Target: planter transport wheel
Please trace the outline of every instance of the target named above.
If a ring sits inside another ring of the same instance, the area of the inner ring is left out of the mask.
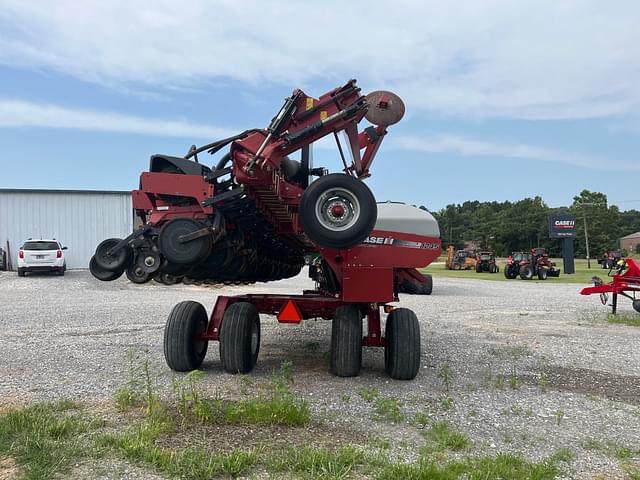
[[[321,247],[336,249],[346,249],[361,243],[370,233],[374,227],[377,217],[377,204],[371,191],[363,182],[349,175],[338,173],[323,176],[314,182],[304,191],[300,203],[300,221],[304,232],[309,239]]]
[[[350,377],[357,376],[361,368],[362,350],[362,337],[363,331],[361,310],[355,305],[345,305],[337,308],[332,322],[330,356],[330,371],[335,375],[341,377]]]
[[[103,241],[97,246],[94,257],[97,265],[103,270],[116,271],[123,271],[126,267],[130,260],[132,255],[132,250],[128,245],[111,255],[110,250],[118,244],[121,240],[116,238],[112,238]]]
[[[258,312],[255,306],[247,302],[237,302],[228,307],[224,313],[220,330],[220,358],[224,369],[229,373],[248,373],[253,369],[257,361],[260,343],[260,322]]]
[[[89,268],[90,272],[93,276],[99,280],[104,281],[110,281],[114,280],[118,278],[123,274],[124,268],[122,268],[117,271],[113,271],[105,269],[99,266],[94,255],[90,258]]]
[[[411,380],[417,375],[420,365],[421,344],[420,343],[420,329],[418,319],[413,311],[405,308],[395,308],[387,317],[385,329],[385,338],[386,342],[385,351],[385,369],[387,373],[391,378],[399,380]]]
[[[205,308],[199,302],[189,301],[183,301],[174,306],[168,318],[164,333],[164,353],[166,362],[172,370],[184,372],[197,369],[202,363],[206,355],[208,345],[207,341],[195,339],[197,335],[206,333],[208,320]]]

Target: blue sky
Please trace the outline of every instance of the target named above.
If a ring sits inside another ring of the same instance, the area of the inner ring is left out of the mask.
[[[613,5],[595,1],[521,1],[501,0],[444,2],[426,1],[365,2],[207,1],[88,1],[0,0],[0,187],[37,188],[133,189],[151,153],[183,154],[191,144],[202,144],[248,128],[266,126],[285,98],[297,86],[315,97],[355,77],[364,91],[391,89],[404,98],[408,113],[400,123],[391,127],[367,180],[379,200],[401,200],[434,209],[467,200],[514,200],[539,194],[552,206],[566,205],[584,188],[603,192],[623,209],[640,208],[640,19],[640,2],[620,1]],[[338,169],[338,152],[324,144],[315,150],[316,164]]]

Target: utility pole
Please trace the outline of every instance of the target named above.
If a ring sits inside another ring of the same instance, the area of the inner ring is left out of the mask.
[[[586,211],[584,208],[582,209],[583,213],[584,228],[585,240],[585,244],[587,260],[588,268],[591,268],[589,248],[588,232],[587,227]],[[585,202],[581,203],[577,203],[574,205],[584,207],[585,206],[599,206],[603,205],[606,207],[607,203],[591,202]]]
[[[590,261],[589,244],[588,235],[587,224],[586,213],[583,209],[584,230],[585,237],[585,241],[586,252],[588,268],[589,270],[591,267]]]

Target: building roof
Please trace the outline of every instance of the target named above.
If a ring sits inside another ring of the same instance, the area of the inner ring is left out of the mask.
[[[636,232],[623,237],[620,239],[627,239],[640,238],[640,232]]]
[[[32,189],[10,188],[0,188],[0,194],[5,193],[20,193],[33,194],[42,193],[65,194],[131,194],[130,190],[119,191],[117,190],[91,190],[69,189]]]

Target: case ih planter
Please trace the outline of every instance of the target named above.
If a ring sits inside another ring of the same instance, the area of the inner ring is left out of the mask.
[[[636,293],[640,292],[640,267],[635,260],[629,259],[620,260],[609,272],[609,276],[612,277],[612,281],[606,284],[598,277],[593,277],[594,286],[583,288],[580,293],[584,295],[599,294],[602,304],[606,305],[609,298],[609,294],[612,294],[612,301],[611,305],[613,314],[617,313],[617,301],[619,295],[626,297],[632,301],[632,307],[638,312],[640,312],[640,298],[636,298]]]
[[[389,126],[399,121],[405,113],[402,100],[391,92],[377,91],[364,97],[354,80],[315,99],[296,89],[266,129],[253,129],[199,148],[193,146],[184,157],[152,155],[149,172],[141,173],[140,188],[133,191],[133,204],[143,226],[125,239],[109,239],[99,244],[91,261],[91,273],[100,280],[113,280],[125,273],[132,282],[143,283],[154,278],[164,283],[197,282],[249,283],[276,280],[298,275],[308,256],[317,256],[308,271],[317,288],[297,295],[253,295],[219,296],[209,316],[201,304],[189,301],[174,306],[165,329],[164,350],[167,363],[173,370],[186,371],[199,368],[206,354],[208,341],[220,341],[220,359],[225,370],[232,373],[248,373],[257,361],[260,342],[260,314],[275,315],[281,323],[296,323],[309,318],[332,319],[331,371],[338,376],[355,376],[360,371],[362,346],[385,347],[385,370],[394,379],[413,379],[420,365],[420,335],[418,319],[411,310],[389,306],[407,286],[430,281],[415,269],[430,264],[441,252],[438,224],[428,212],[408,205],[396,203],[377,203],[364,181]],[[332,134],[344,165],[342,173],[329,173],[323,168],[312,168],[311,143]],[[198,155],[205,151],[213,155],[224,148],[228,149],[213,169],[198,162]],[[381,326],[381,309],[388,313],[383,338]],[[358,125],[364,117],[372,124],[359,131]],[[363,332],[363,317],[367,318],[366,336]],[[350,164],[345,157],[344,148],[350,151]],[[345,142],[341,143],[337,134],[344,132]]]

